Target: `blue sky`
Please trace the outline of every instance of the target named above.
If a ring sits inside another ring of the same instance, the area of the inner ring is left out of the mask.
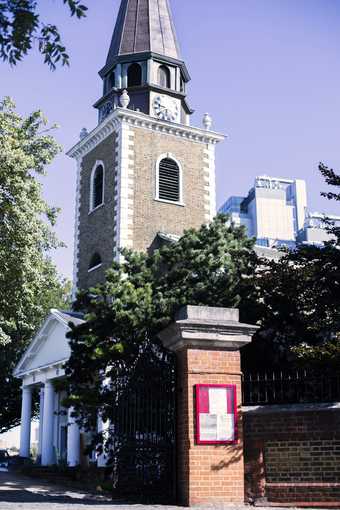
[[[320,197],[320,190],[325,187],[316,169],[320,159],[340,171],[340,0],[209,0],[170,0],[183,57],[193,78],[187,94],[194,111],[193,124],[200,126],[203,114],[208,111],[214,119],[214,129],[227,134],[229,138],[217,148],[217,200],[219,205],[230,195],[244,194],[251,186],[256,175],[264,173],[280,177],[304,178],[307,182],[310,209],[339,213],[338,206]],[[120,0],[83,0],[89,7],[87,20],[79,21],[70,18],[60,0],[40,0],[43,19],[58,24],[71,57],[71,66],[51,73],[34,50],[16,69],[0,63],[0,96],[9,95],[15,99],[19,111],[24,114],[41,107],[50,121],[61,125],[56,136],[66,151],[76,142],[81,128],[86,126],[89,130],[96,126],[96,114],[91,105],[101,96],[101,81],[96,72],[104,65]],[[72,270],[75,182],[75,163],[62,153],[49,169],[48,176],[44,181],[44,194],[49,203],[62,207],[56,232],[68,247],[55,253],[54,259],[63,275],[71,276]]]

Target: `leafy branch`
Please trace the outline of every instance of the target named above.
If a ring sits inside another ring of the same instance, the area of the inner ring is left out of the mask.
[[[37,0],[0,0],[0,59],[8,63],[13,66],[22,60],[32,48],[37,40],[39,52],[44,56],[44,62],[48,65],[51,70],[55,70],[59,62],[62,66],[69,65],[70,59],[65,47],[62,42],[60,34],[57,26],[49,23],[43,23],[38,12]],[[69,8],[70,15],[80,19],[86,16],[87,7],[78,0],[63,0],[63,4]]]

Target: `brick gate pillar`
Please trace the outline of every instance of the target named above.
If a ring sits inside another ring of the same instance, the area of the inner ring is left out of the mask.
[[[239,322],[239,312],[235,309],[218,308],[195,306],[187,306],[180,310],[175,321],[159,335],[165,347],[177,353],[177,362],[177,494],[179,502],[187,506],[213,503],[244,503],[244,479],[243,442],[241,408],[241,389],[240,348],[250,342],[257,327]],[[236,385],[238,418],[238,426],[237,441],[233,443],[215,444],[198,444],[196,424],[195,390],[199,384],[219,385],[226,384]]]

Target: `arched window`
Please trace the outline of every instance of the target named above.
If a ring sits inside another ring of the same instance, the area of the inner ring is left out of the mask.
[[[141,67],[138,63],[134,63],[129,66],[128,71],[128,87],[138,86],[141,85],[142,81],[142,71]]]
[[[91,179],[91,187],[90,208],[90,212],[104,203],[104,168],[102,164],[96,164],[92,172]]]
[[[97,268],[102,265],[102,260],[100,254],[97,252],[93,254],[90,261],[88,270],[91,271]]]
[[[157,199],[172,202],[178,203],[182,201],[181,184],[181,171],[178,163],[168,155],[160,160],[157,169]]]
[[[160,65],[158,69],[158,83],[161,87],[166,88],[171,88],[171,78],[170,71],[168,67],[164,65]]]

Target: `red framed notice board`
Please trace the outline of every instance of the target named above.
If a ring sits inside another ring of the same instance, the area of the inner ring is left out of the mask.
[[[196,406],[196,444],[228,444],[237,442],[237,406],[236,385],[219,385],[199,384],[195,386]]]

